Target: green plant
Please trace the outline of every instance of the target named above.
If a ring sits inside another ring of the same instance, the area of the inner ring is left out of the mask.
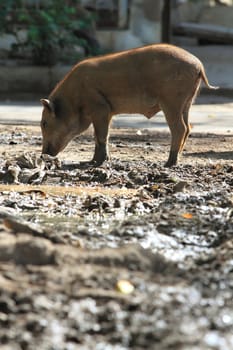
[[[88,40],[89,36],[84,33],[89,33],[93,25],[94,19],[92,14],[85,10],[80,5],[80,0],[58,0],[38,1],[31,5],[29,1],[21,0],[6,0],[0,6],[0,33],[5,32],[13,34],[16,39],[16,44],[11,48],[15,51],[25,48],[31,52],[33,57],[34,63],[45,65],[53,65],[61,56],[63,49],[73,48],[75,45],[82,46],[87,53],[93,55],[98,53],[98,45],[94,45],[95,41]],[[18,33],[20,29],[26,30],[26,39],[23,43]]]

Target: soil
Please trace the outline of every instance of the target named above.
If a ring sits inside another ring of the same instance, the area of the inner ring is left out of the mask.
[[[40,158],[41,140],[39,126],[0,126],[0,261],[0,344],[2,350],[73,350],[78,349],[119,350],[133,349],[180,350],[233,350],[233,261],[232,257],[233,241],[233,135],[195,134],[191,135],[178,165],[169,169],[164,167],[169,151],[170,137],[167,133],[144,130],[113,129],[111,133],[110,148],[112,159],[99,168],[84,167],[79,161],[91,159],[94,146],[91,131],[75,140],[59,155],[59,159]]]

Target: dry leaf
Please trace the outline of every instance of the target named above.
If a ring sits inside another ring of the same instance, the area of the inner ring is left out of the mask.
[[[193,217],[193,215],[192,214],[187,212],[188,213],[183,213],[182,216],[183,218],[188,219],[192,219]]]
[[[157,184],[153,184],[155,185],[152,185],[150,189],[153,191],[155,191],[159,189],[159,185]]]

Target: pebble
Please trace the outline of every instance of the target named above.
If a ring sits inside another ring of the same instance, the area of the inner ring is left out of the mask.
[[[48,240],[43,238],[36,238],[20,237],[17,241],[15,246],[14,255],[14,259],[17,264],[21,264],[26,265],[24,264],[41,265],[54,264],[55,262],[54,247],[52,243]]]

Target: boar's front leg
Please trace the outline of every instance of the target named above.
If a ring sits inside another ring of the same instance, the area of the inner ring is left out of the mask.
[[[108,150],[108,146],[107,143],[100,143],[96,142],[95,147],[94,155],[92,160],[91,161],[91,165],[98,166],[102,165],[104,161],[108,160],[109,158]]]
[[[105,109],[105,116],[101,115],[98,119],[98,115],[93,121],[93,123],[95,135],[95,149],[93,158],[91,162],[91,163],[96,166],[100,166],[103,162],[109,159],[108,144],[109,124],[110,126],[111,117],[108,113],[107,115]]]

